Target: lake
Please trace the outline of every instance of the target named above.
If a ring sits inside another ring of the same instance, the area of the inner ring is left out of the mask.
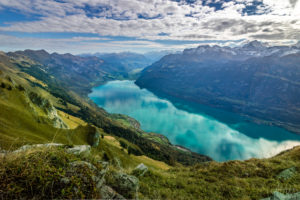
[[[259,158],[271,157],[282,151],[293,147],[300,144],[300,136],[287,131],[281,128],[263,125],[259,125],[237,118],[236,114],[212,108],[202,105],[195,106],[183,101],[178,101],[174,104],[169,100],[157,96],[145,89],[141,89],[132,81],[124,80],[126,81],[111,81],[104,85],[93,88],[92,93],[88,95],[97,105],[103,108],[110,113],[118,113],[125,114],[134,118],[139,121],[143,130],[147,132],[155,132],[165,135],[174,144],[180,145],[188,148],[195,152],[207,155],[217,161],[236,160],[242,160],[254,157]]]

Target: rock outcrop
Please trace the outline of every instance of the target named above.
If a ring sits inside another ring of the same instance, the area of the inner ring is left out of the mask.
[[[121,200],[126,199],[126,198],[119,194],[113,189],[110,187],[106,185],[102,186],[104,187],[101,187],[100,191],[101,199],[110,199],[108,200],[115,199],[119,199]]]
[[[261,199],[262,200],[299,200],[300,198],[300,192],[292,194],[285,194],[275,191],[272,196],[267,198]]]
[[[74,147],[70,148],[69,147],[66,151],[69,153],[76,154],[74,155],[85,154],[89,154],[91,150],[91,146],[89,145],[75,145]]]
[[[39,144],[29,145],[25,145],[14,151],[11,153],[19,153],[25,151],[27,151],[31,149],[40,148],[48,148],[63,147],[67,153],[68,153],[76,155],[86,155],[90,154],[91,150],[91,146],[89,145],[80,145],[70,146],[62,144],[56,143],[47,143],[45,144]]]
[[[136,176],[142,176],[148,171],[148,167],[142,163],[140,164],[133,170],[132,174]]]
[[[69,129],[68,125],[65,123],[64,122],[58,114],[56,109],[51,103],[49,100],[42,97],[36,93],[34,92],[25,92],[26,96],[28,96],[28,98],[27,102],[33,113],[38,116],[40,115],[38,111],[35,107],[36,106],[40,108],[44,113],[46,116],[46,118],[50,120],[55,128],[68,129]]]
[[[132,198],[137,196],[137,194],[139,186],[139,181],[137,177],[130,175],[127,174],[123,172],[119,172],[113,175],[114,183],[113,188],[114,188],[122,194],[128,198]]]
[[[293,167],[286,169],[279,173],[277,177],[279,179],[287,180],[288,179],[292,178],[296,172],[296,167]]]

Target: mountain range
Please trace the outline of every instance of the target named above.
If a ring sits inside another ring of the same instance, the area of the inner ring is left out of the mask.
[[[150,65],[164,56],[169,54],[173,52],[171,51],[153,51],[155,52],[150,52],[143,54],[136,53],[132,52],[110,53],[102,53],[86,54],[82,54],[79,56],[85,57],[89,57],[93,56],[97,57],[101,59],[107,64],[124,71],[128,71],[126,78],[129,78],[134,79],[138,77],[140,71],[144,68]]]
[[[106,61],[95,56],[84,57],[67,54],[49,53],[43,50],[27,50],[7,53],[0,51],[0,195],[1,199],[131,199],[258,199],[270,197],[274,198],[278,196],[290,197],[291,195],[274,192],[278,185],[287,185],[299,192],[299,146],[268,159],[253,159],[242,161],[215,162],[210,157],[192,152],[185,148],[171,144],[165,136],[155,133],[148,133],[142,130],[138,121],[126,115],[108,113],[88,99],[87,95],[93,87],[111,80],[124,79],[129,73],[126,68],[110,64]],[[170,77],[156,71],[170,73],[178,78],[178,84],[187,87],[189,73],[196,74],[197,80],[209,80],[206,75],[212,76],[212,72],[205,72],[205,76],[199,74],[196,54],[193,61],[187,63],[181,59],[191,57],[184,53],[166,56],[145,70],[138,82],[144,79],[152,71],[156,73],[151,78]],[[209,47],[205,47],[211,52],[206,54],[206,64],[210,62],[209,67],[216,67],[214,72],[219,73],[220,81],[224,76],[221,65],[228,66],[228,76],[234,71],[223,61],[218,62],[207,56],[216,51]],[[290,53],[277,59],[283,64],[297,61],[298,57]],[[297,71],[286,74],[282,72],[285,77],[281,80],[293,84],[298,81],[291,78],[293,76],[297,77]],[[249,62],[249,72],[252,72],[253,62],[266,57],[252,57],[242,62]],[[167,61],[172,64],[160,69],[160,64]],[[240,63],[240,59],[232,57],[231,63]],[[242,73],[233,77],[247,76]],[[244,66],[237,65],[237,69],[243,69]],[[230,54],[223,53],[225,59]],[[297,94],[297,87],[292,95]],[[224,87],[233,83],[229,82]],[[272,78],[276,75],[268,75]],[[292,196],[297,197],[299,193]]]
[[[141,76],[137,79],[136,84],[143,88],[147,88],[155,93],[174,97],[196,103],[204,104],[237,113],[255,122],[269,124],[283,127],[293,132],[300,133],[300,63],[300,48],[299,44],[291,46],[271,46],[257,41],[253,41],[239,47],[215,46],[205,45],[190,49],[186,49],[181,53],[167,55],[142,71]]]
[[[197,162],[201,162],[205,160],[211,160],[209,157],[191,152],[187,153],[179,150],[168,142],[158,143],[159,149],[164,149],[165,155],[153,153],[156,147],[154,138],[160,138],[163,136],[154,134],[149,138],[147,134],[139,128],[138,122],[126,116],[118,115],[111,115],[104,110],[100,108],[88,99],[87,94],[95,84],[102,84],[109,80],[113,80],[126,73],[118,68],[114,68],[107,64],[102,60],[96,57],[82,57],[69,54],[50,54],[43,50],[34,51],[29,50],[14,52],[2,53],[0,58],[1,82],[3,86],[1,108],[8,114],[0,119],[0,123],[4,126],[10,127],[11,132],[0,136],[4,138],[15,134],[19,137],[22,137],[24,141],[33,142],[25,133],[37,137],[37,126],[44,126],[45,132],[51,131],[55,128],[68,130],[73,126],[77,127],[84,124],[90,124],[99,128],[107,132],[113,132],[119,136],[138,143],[142,147],[153,149],[144,151],[154,156],[158,156],[167,162],[177,162],[176,159],[180,160],[184,163]],[[12,119],[22,121],[21,125],[15,127],[10,125]],[[22,119],[19,114],[22,109],[28,115],[26,120]],[[68,125],[70,117],[76,121]],[[139,148],[135,152],[142,154],[143,150]],[[174,160],[173,156],[177,154],[178,157]],[[25,132],[18,136],[18,132]]]

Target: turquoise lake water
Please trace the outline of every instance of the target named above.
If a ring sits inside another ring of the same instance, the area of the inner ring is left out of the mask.
[[[195,106],[185,102],[178,101],[174,104],[168,100],[157,96],[145,89],[141,89],[131,81],[111,81],[104,85],[93,88],[92,92],[89,96],[96,104],[111,113],[118,113],[125,114],[134,118],[139,121],[143,130],[149,132],[155,132],[167,136],[172,143],[186,147],[196,152],[207,155],[218,161],[233,160],[239,159],[240,160],[248,159],[253,157],[257,158],[270,157],[282,151],[293,147],[300,144],[300,136],[289,132],[283,129],[271,126],[259,125],[241,120],[234,114],[202,105]]]

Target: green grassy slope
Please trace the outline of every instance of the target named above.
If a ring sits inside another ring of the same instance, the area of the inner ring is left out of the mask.
[[[209,160],[212,160],[206,156],[190,152],[181,151],[170,144],[166,143],[160,143],[159,140],[151,140],[142,136],[146,134],[137,127],[131,126],[135,123],[138,127],[138,122],[131,118],[125,116],[117,118],[109,114],[82,95],[80,91],[77,93],[64,86],[64,81],[58,77],[54,77],[47,71],[48,67],[44,66],[37,61],[34,61],[23,55],[11,53],[0,55],[0,69],[3,73],[0,77],[5,87],[1,89],[3,99],[0,104],[3,110],[2,115],[2,125],[7,127],[0,131],[4,141],[10,137],[10,141],[2,145],[8,146],[15,138],[18,143],[22,143],[38,141],[44,142],[54,138],[58,141],[65,143],[69,135],[76,130],[70,130],[56,129],[52,126],[59,127],[63,127],[68,125],[68,118],[59,116],[57,113],[63,113],[69,117],[77,119],[85,124],[90,124],[102,130],[106,133],[123,138],[139,148],[130,148],[130,152],[139,155],[144,155],[174,165],[177,163],[188,165]],[[50,115],[55,118],[49,120]],[[81,89],[86,89],[84,84]],[[18,90],[19,86],[23,89]]]
[[[93,172],[86,169],[82,172],[84,175],[71,180],[71,185],[63,185],[60,180],[68,175],[68,167],[70,162],[79,161],[86,161],[96,166],[98,170],[102,170],[102,165],[97,161],[102,160],[109,160],[109,170],[106,176],[106,183],[122,194],[113,179],[113,175],[121,171],[131,174],[135,166],[141,162],[143,162],[149,167],[149,171],[143,176],[139,178],[139,188],[138,195],[140,199],[235,199],[239,200],[244,199],[259,199],[271,196],[274,191],[279,191],[283,193],[294,193],[300,191],[300,147],[284,152],[272,158],[266,159],[252,159],[245,161],[233,161],[221,163],[214,162],[210,162],[188,167],[171,167],[162,163],[144,158],[139,156],[129,155],[117,144],[116,139],[113,139],[109,136],[102,139],[98,147],[93,149],[90,155],[81,156],[66,154],[61,147],[49,149],[35,148],[23,153],[9,154],[6,157],[0,156],[0,196],[15,198],[73,198],[102,198],[95,191],[95,186],[92,180]],[[280,178],[279,174],[286,169],[294,169],[293,173],[285,178]],[[79,192],[74,193],[72,189],[75,185]],[[84,180],[90,180],[89,184]]]
[[[25,57],[17,60],[0,53],[0,181],[0,198],[4,193],[4,198],[100,198],[99,194],[94,192],[94,185],[85,184],[83,179],[72,179],[72,184],[79,186],[79,193],[74,193],[58,181],[67,174],[66,167],[70,161],[83,160],[92,163],[100,170],[102,166],[97,162],[102,159],[109,162],[108,184],[117,191],[116,185],[110,176],[121,171],[130,174],[138,164],[143,163],[148,166],[149,170],[143,177],[139,177],[139,198],[144,199],[258,199],[269,196],[276,190],[283,192],[296,192],[300,190],[300,146],[269,159],[253,159],[246,161],[233,161],[221,163],[213,162],[202,162],[210,160],[206,157],[190,152],[181,151],[171,145],[165,137],[152,133],[148,134],[140,130],[138,122],[131,118],[120,115],[110,115],[83,97],[62,87],[57,81],[42,70],[37,70],[37,63]],[[65,144],[69,146],[88,144],[93,145],[95,134],[100,140],[92,149],[91,155],[85,157],[66,154],[62,149],[55,149],[48,151],[41,149],[33,149],[25,153],[9,154],[5,156],[1,153],[4,149],[11,151],[25,144],[35,144],[55,142]],[[277,177],[280,172],[290,168],[295,169],[293,175],[287,179],[281,179]],[[61,121],[49,118],[54,109],[58,112],[57,116]],[[58,123],[64,123],[69,127],[61,128],[54,128]],[[83,171],[84,175],[89,180],[93,174],[88,171]]]
[[[196,165],[192,167],[183,167],[173,168],[165,173],[152,173],[142,178],[141,193],[143,193],[144,197],[156,199],[260,199],[270,196],[275,190],[284,193],[294,193],[300,191],[300,146],[268,159],[252,159],[245,161],[232,161],[221,163],[213,162]],[[295,168],[295,172],[291,177],[286,179],[277,177],[284,169]]]

